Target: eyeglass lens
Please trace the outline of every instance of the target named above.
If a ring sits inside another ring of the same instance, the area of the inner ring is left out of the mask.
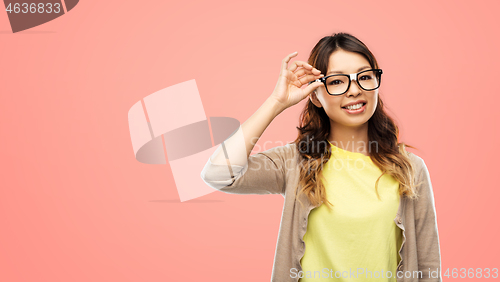
[[[326,83],[328,92],[332,95],[339,94],[346,92],[349,85],[349,77],[345,75],[334,75],[326,79]],[[361,87],[365,90],[369,91],[378,88],[380,81],[377,71],[370,70],[358,74],[358,82]]]

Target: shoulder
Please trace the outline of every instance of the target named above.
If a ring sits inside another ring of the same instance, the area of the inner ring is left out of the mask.
[[[426,164],[423,158],[415,154],[410,152],[409,155],[414,165],[415,176],[415,183],[417,192],[420,198],[420,194],[424,194],[423,198],[428,198],[430,194],[432,198],[433,193],[432,190],[433,190],[430,177],[430,174]]]
[[[287,143],[287,144],[279,146],[274,147],[270,149],[260,152],[251,157],[265,162],[272,161],[273,165],[277,167],[282,168],[288,172],[290,171],[294,171],[298,168],[297,164],[298,164],[299,153],[297,147],[295,143]]]
[[[426,166],[425,162],[422,157],[421,157],[414,153],[408,151],[409,157],[413,165],[414,165],[415,171],[417,174],[418,176],[422,170],[422,169],[426,168]]]
[[[279,146],[274,147],[261,152],[259,153],[269,156],[273,156],[278,157],[285,159],[291,158],[295,157],[298,151],[297,152],[297,147],[295,143],[287,143],[287,144]]]

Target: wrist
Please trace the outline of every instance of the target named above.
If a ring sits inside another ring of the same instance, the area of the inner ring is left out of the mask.
[[[274,114],[274,116],[276,116],[286,109],[286,106],[281,103],[278,101],[273,97],[269,97],[264,103],[268,109],[272,111]]]

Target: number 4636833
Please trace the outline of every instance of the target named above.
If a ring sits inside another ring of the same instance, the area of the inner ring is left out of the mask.
[[[491,268],[493,269],[487,268],[470,268],[468,269],[464,268],[456,269],[458,268],[453,268],[450,274],[450,270],[451,269],[447,268],[444,274],[442,274],[443,277],[452,278],[498,278],[498,268]]]

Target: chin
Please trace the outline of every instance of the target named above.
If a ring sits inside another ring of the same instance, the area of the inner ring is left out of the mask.
[[[362,120],[364,121],[357,122],[349,121],[351,122],[346,122],[345,125],[348,126],[353,127],[357,127],[362,126],[368,122],[368,120]]]

